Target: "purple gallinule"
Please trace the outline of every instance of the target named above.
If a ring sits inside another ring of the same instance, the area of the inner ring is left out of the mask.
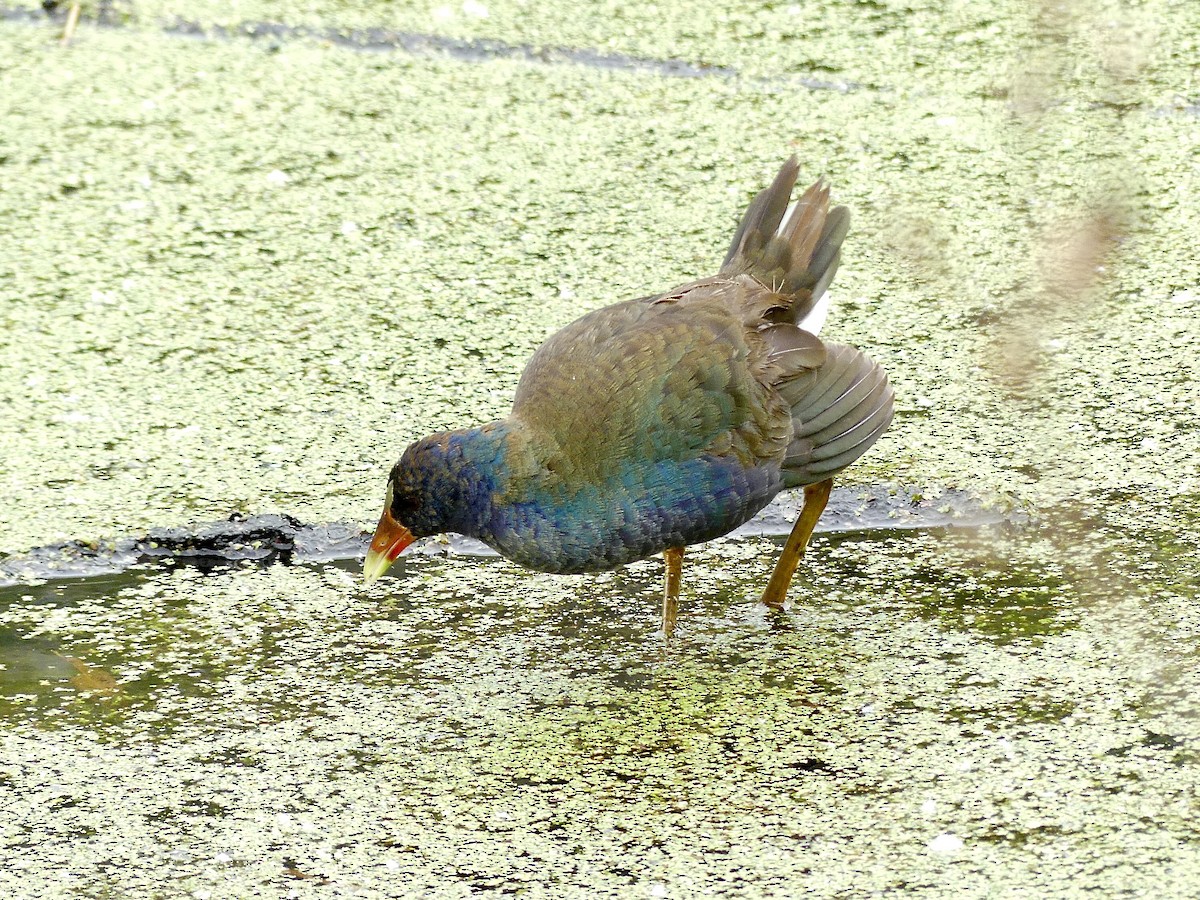
[[[844,207],[829,208],[829,188],[820,179],[787,211],[799,168],[793,156],[746,212],[719,273],[660,294],[599,308],[552,335],[532,356],[519,382],[510,416],[481,426],[434,434],[408,447],[388,478],[385,505],[363,566],[367,583],[379,578],[413,540],[449,530],[476,537],[522,566],[547,572],[576,573],[606,570],[662,552],[667,563],[661,628],[668,636],[674,629],[684,547],[718,537],[746,522],[782,490],[804,487],[804,505],[762,598],[769,606],[782,607],[790,580],[829,495],[833,476],[861,456],[890,424],[894,397],[883,370],[859,350],[817,339],[829,302],[826,289],[835,272],[850,216]]]

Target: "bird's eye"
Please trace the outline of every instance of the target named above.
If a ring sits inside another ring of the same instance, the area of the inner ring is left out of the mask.
[[[420,505],[419,501],[415,495],[402,487],[398,490],[394,488],[393,484],[389,483],[387,498],[387,505],[396,521],[405,524],[410,524]]]

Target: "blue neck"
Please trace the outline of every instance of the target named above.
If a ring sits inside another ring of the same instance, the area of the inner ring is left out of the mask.
[[[408,447],[397,469],[403,479],[421,498],[420,510],[409,526],[417,536],[423,536],[452,531],[474,536],[485,534],[492,516],[494,499],[508,478],[504,449],[508,428],[502,421],[478,427],[434,434]]]

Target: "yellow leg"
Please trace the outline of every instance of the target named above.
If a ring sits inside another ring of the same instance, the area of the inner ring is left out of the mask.
[[[678,605],[678,597],[681,589],[682,561],[685,548],[669,548],[663,551],[665,572],[661,629],[664,636],[669,638],[673,633],[677,619]]]
[[[804,487],[804,503],[762,597],[762,603],[774,608],[783,608],[787,591],[796,568],[803,555],[816,524],[828,501],[833,483],[832,478]]]

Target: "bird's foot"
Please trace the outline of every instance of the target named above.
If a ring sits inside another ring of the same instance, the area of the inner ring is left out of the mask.
[[[654,634],[664,640],[668,640],[674,635],[678,611],[678,598],[673,596],[668,596],[664,598],[660,627]]]

